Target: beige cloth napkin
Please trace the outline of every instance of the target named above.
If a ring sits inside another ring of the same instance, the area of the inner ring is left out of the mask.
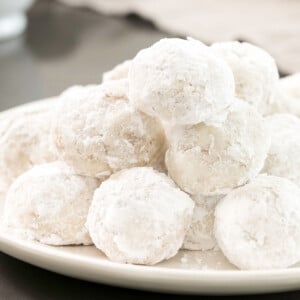
[[[282,71],[289,73],[300,71],[300,0],[254,0],[190,0],[60,0],[64,3],[77,6],[85,6],[105,14],[122,15],[133,12],[151,21],[158,27],[168,32],[184,36],[191,36],[199,39],[207,43],[219,41],[240,39],[254,43],[270,52],[273,55]]]

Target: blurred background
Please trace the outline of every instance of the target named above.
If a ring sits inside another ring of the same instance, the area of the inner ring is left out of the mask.
[[[296,0],[239,0],[208,1],[202,0],[62,0],[0,0],[0,110],[26,102],[56,95],[69,86],[75,84],[99,83],[103,73],[122,61],[133,57],[139,49],[148,46],[162,37],[171,36],[191,36],[199,39],[208,44],[212,42],[235,39],[252,42],[269,51],[277,60],[281,74],[289,74],[300,70],[300,1]]]

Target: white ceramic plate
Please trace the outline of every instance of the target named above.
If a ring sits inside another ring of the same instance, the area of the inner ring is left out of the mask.
[[[122,264],[110,262],[102,253],[92,246],[55,247],[39,244],[41,243],[18,240],[2,231],[0,235],[0,250],[5,253],[24,261],[48,270],[69,276],[90,281],[112,285],[152,291],[197,294],[250,294],[296,290],[300,288],[300,265],[289,269],[269,271],[239,271],[227,262],[220,252],[180,251],[176,257],[155,266],[139,266]]]
[[[35,242],[16,239],[0,227],[0,251],[24,261],[45,269],[73,277],[90,281],[112,285],[152,291],[197,294],[248,294],[287,291],[300,289],[300,264],[289,269],[260,271],[240,271],[230,264],[220,252],[214,251],[201,252],[197,251],[180,251],[176,257],[155,266],[142,266],[128,265],[111,262],[99,251],[95,247],[89,246],[56,247],[48,246]]]

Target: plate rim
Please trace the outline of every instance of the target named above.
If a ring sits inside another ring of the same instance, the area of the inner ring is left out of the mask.
[[[167,267],[140,265],[126,264],[100,259],[95,262],[96,259],[83,256],[79,254],[71,253],[58,250],[63,249],[65,246],[52,246],[43,244],[36,241],[28,241],[9,236],[0,230],[0,249],[2,252],[5,247],[12,247],[19,250],[36,254],[40,256],[43,255],[51,255],[51,258],[56,258],[74,262],[92,264],[110,270],[123,270],[132,271],[140,273],[150,272],[152,274],[156,273],[177,276],[183,275],[188,276],[195,276],[199,278],[203,277],[212,277],[215,279],[222,279],[227,276],[239,280],[244,279],[248,280],[254,278],[257,280],[261,277],[266,278],[264,277],[291,276],[299,276],[299,285],[300,283],[300,267],[294,267],[278,269],[246,270],[218,270],[206,269],[208,270],[194,269],[166,268]],[[75,247],[94,247],[92,244],[91,246],[73,246]],[[74,247],[72,246],[66,246],[68,247]]]

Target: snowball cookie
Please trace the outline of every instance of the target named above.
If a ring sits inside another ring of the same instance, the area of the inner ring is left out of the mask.
[[[208,125],[204,123],[200,123],[196,125],[178,127],[174,129],[170,138],[170,144],[166,154],[166,164],[170,177],[185,191],[194,195],[201,194],[205,195],[226,194],[229,190],[245,183],[250,179],[257,175],[262,168],[270,145],[270,137],[262,117],[253,107],[242,101],[236,100],[235,104],[231,108],[226,120],[218,126]]]
[[[128,97],[128,79],[115,79],[117,80],[108,81],[103,84],[102,83],[103,96],[105,100],[112,101],[120,100],[124,101],[129,102]]]
[[[266,118],[266,123],[271,133],[271,146],[262,171],[270,175],[285,177],[291,180],[300,186],[300,119],[295,116],[288,114],[276,114]]]
[[[91,237],[97,248],[103,251],[111,260],[124,263],[152,265],[175,255],[181,246],[186,232],[190,225],[194,204],[189,196],[177,188],[173,181],[164,174],[156,171],[149,167],[141,167],[124,170],[111,176],[108,180],[104,181],[95,192],[91,207],[88,215],[87,224]]]
[[[273,91],[278,81],[278,70],[275,61],[267,52],[260,48],[245,42],[241,43],[236,41],[234,42],[221,42],[213,44],[212,48],[216,54],[225,59],[233,71],[235,82],[235,89],[237,97],[244,100],[258,109],[260,113],[265,113],[265,111],[270,102]]]
[[[128,102],[126,95],[121,95],[118,90],[112,89],[109,94],[109,88],[118,83],[116,81],[105,83],[101,85],[77,86],[69,89],[61,95],[61,105],[59,109],[58,116],[54,131],[54,138],[56,146],[64,161],[75,168],[78,173],[84,175],[101,178],[121,169],[151,164],[164,154],[163,150],[165,141],[164,131],[159,121],[136,110]]]
[[[284,268],[292,265],[296,263],[300,260],[300,189],[295,184],[284,178],[272,176],[260,175],[250,183],[233,191],[220,201],[216,208],[215,215],[215,235],[219,246],[229,261],[241,269],[267,269]]]
[[[82,244],[92,244],[85,224],[89,207],[92,200],[94,190],[99,186],[99,182],[95,179],[74,174],[73,170],[62,162],[55,162],[37,166],[28,171],[17,178],[8,191],[5,203],[4,218],[5,223],[12,231],[26,239],[34,239],[46,244],[57,245]]]
[[[231,104],[234,93],[234,81],[232,73],[227,64],[221,59],[215,56],[210,48],[198,41],[190,39],[188,40],[174,38],[170,39],[162,39],[149,48],[140,51],[133,60],[129,68],[128,81],[129,79],[129,97],[136,107],[150,115],[156,116],[165,121],[176,124],[194,124],[212,118],[217,118],[219,113],[223,120],[226,115],[225,109]]]
[[[51,136],[51,124],[56,104],[56,100],[47,100],[49,101],[35,102],[9,110],[0,114],[0,163],[1,177],[8,185],[12,183],[15,178],[35,165],[56,160],[57,158]]]
[[[224,196],[221,195],[208,197],[206,196],[198,195],[191,198],[194,200],[195,204],[192,220],[190,227],[185,237],[182,249],[193,250],[209,250],[214,249],[217,245],[216,240],[214,234],[214,216],[215,208],[219,200]]]
[[[0,223],[1,223],[4,207],[5,199],[7,191],[9,187],[9,186],[6,181],[7,180],[4,180],[0,175]]]
[[[128,73],[129,67],[131,63],[131,60],[127,60],[116,66],[111,70],[104,73],[103,72],[102,81],[104,82],[112,80],[124,79],[128,77]]]
[[[273,100],[270,106],[269,114],[280,113],[288,113],[296,115],[298,117],[300,117],[300,73],[297,73],[280,79],[275,92]]]

